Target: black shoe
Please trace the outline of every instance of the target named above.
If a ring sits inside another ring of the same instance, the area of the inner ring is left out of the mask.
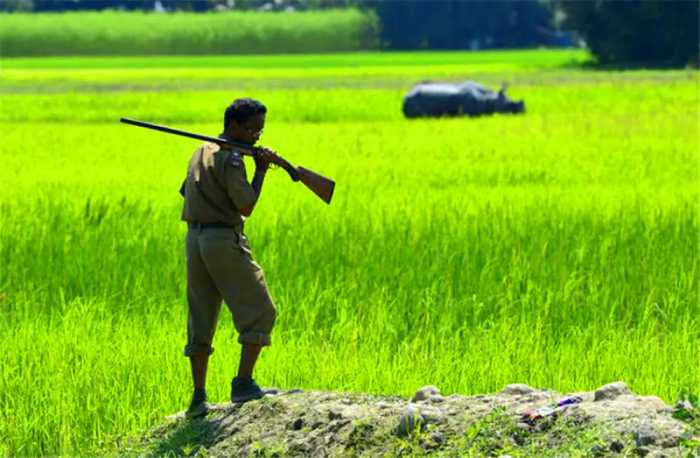
[[[204,416],[209,412],[210,408],[207,399],[206,393],[200,393],[194,392],[192,400],[190,405],[185,414],[188,419],[198,418]]]
[[[263,398],[264,393],[252,378],[246,379],[235,377],[231,383],[231,403],[241,403],[249,400]]]

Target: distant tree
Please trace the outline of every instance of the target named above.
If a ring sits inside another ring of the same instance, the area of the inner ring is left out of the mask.
[[[159,0],[159,4],[168,11],[189,11],[200,12],[223,9],[279,11],[323,9],[357,7],[360,0]],[[68,11],[83,10],[96,10],[113,9],[150,11],[154,9],[156,0],[0,0],[0,10]]]
[[[32,0],[2,0],[0,3],[0,11],[5,12],[29,12],[34,9],[34,5]]]
[[[698,25],[700,18],[700,3],[696,0],[575,0],[558,1],[557,7],[565,13],[565,25],[574,29],[582,35],[591,51],[601,64],[650,64],[680,66],[691,64],[697,65],[699,48]]]
[[[547,44],[549,34],[543,32],[552,29],[552,10],[549,2],[533,0],[419,0],[403,1],[381,0],[363,0],[357,4],[375,10],[382,24],[382,40],[384,47],[392,49],[417,49],[424,48],[447,49],[482,48],[509,48],[526,47]]]
[[[9,0],[13,2],[29,2],[32,6],[34,11],[54,11],[103,10],[109,9],[150,11],[154,10],[156,0]],[[168,11],[192,11],[199,12],[208,11],[217,7],[217,5],[228,5],[227,0],[159,0],[160,5]],[[0,0],[0,6],[7,0]]]
[[[53,11],[57,12],[62,11],[95,10],[115,9],[138,10],[152,10],[154,6],[154,0],[33,0],[34,6],[34,11]]]

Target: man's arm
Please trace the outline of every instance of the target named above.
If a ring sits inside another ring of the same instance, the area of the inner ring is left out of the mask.
[[[240,208],[239,212],[246,217],[250,216],[261,194],[264,181],[270,162],[273,162],[277,156],[275,152],[267,148],[259,148],[256,152],[255,160],[256,168],[251,185],[255,193],[256,197],[255,201],[249,206],[244,208]]]
[[[247,217],[251,215],[254,208],[261,195],[263,185],[267,170],[268,170],[268,165],[260,166],[256,161],[256,168],[253,179],[251,185],[255,193],[256,197],[255,201],[249,206],[244,208],[240,208],[239,211],[241,214]]]

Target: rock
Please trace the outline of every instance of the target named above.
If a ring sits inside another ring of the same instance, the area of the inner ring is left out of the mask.
[[[571,393],[564,395],[567,397],[577,397],[581,399],[582,401],[580,402],[592,402],[594,398],[594,394],[591,392],[573,392],[575,393]]]
[[[351,422],[350,420],[346,419],[337,419],[339,420],[331,421],[325,430],[333,433],[336,433],[346,426],[350,424]]]
[[[428,385],[420,388],[411,400],[412,402],[421,401],[428,399],[433,396],[441,396],[440,390],[436,386],[432,385]]]
[[[304,422],[303,418],[298,418],[292,423],[291,428],[293,430],[299,430],[303,428]]]
[[[655,396],[637,396],[635,400],[636,403],[644,408],[655,411],[658,413],[672,413],[673,409],[663,401],[659,398]]]
[[[672,418],[671,413],[665,409],[659,410],[656,400],[650,403],[642,397],[630,395],[622,395],[613,400],[602,402],[581,403],[580,408],[593,423],[604,426],[608,431],[615,431],[626,436],[631,436],[639,447],[643,447],[652,444],[656,447],[668,448],[677,447],[687,431],[689,427],[682,422]]]
[[[673,455],[660,450],[652,450],[647,456],[647,457],[652,458],[670,458],[679,455]],[[691,456],[693,455],[689,455],[687,456]]]
[[[344,451],[366,456],[385,456],[388,450],[398,450],[407,438],[415,441],[426,454],[435,451],[442,456],[460,456],[460,441],[475,427],[487,427],[488,441],[474,441],[476,456],[485,456],[504,446],[499,453],[528,454],[533,433],[549,446],[557,447],[568,438],[561,435],[557,424],[573,427],[580,432],[575,451],[583,456],[602,457],[619,455],[675,458],[687,455],[687,440],[700,440],[690,423],[678,418],[680,412],[693,419],[698,409],[689,402],[680,402],[675,410],[655,396],[642,396],[632,393],[624,383],[612,383],[594,391],[577,393],[583,400],[560,407],[552,407],[573,395],[519,384],[508,385],[499,393],[464,396],[456,395],[442,396],[434,385],[424,387],[415,395],[416,403],[396,396],[310,391],[287,396],[289,392],[283,389],[280,397],[235,406],[227,402],[212,406],[209,415],[194,425],[206,428],[207,432],[198,445],[211,456],[251,456],[255,450],[269,452],[274,455],[276,450],[285,450],[284,456],[341,456]],[[180,414],[149,435],[147,443],[162,444],[180,436],[183,427],[189,428],[187,420]],[[523,420],[523,412],[558,409],[558,415],[547,416],[532,424]]]
[[[396,433],[400,436],[407,436],[420,425],[430,422],[436,423],[440,422],[444,419],[444,415],[440,409],[433,407],[414,404],[409,404],[400,416],[399,423],[396,428]]]
[[[446,442],[445,435],[439,432],[434,432],[436,433],[431,434],[431,438],[436,444],[440,445],[445,443]]]
[[[632,393],[626,383],[619,381],[604,385],[596,390],[594,396],[594,402],[606,400],[613,400],[622,395],[631,395]]]
[[[399,423],[396,429],[397,435],[402,436],[406,436],[410,435],[412,431],[416,428],[416,426],[422,422],[422,418],[420,414],[420,410],[417,406],[413,405],[409,405],[406,409],[402,414],[399,420]]]
[[[674,408],[674,411],[678,412],[679,411],[683,411],[692,412],[694,409],[694,407],[689,400],[680,400],[675,404]]]
[[[612,451],[616,453],[621,453],[624,449],[625,446],[624,443],[618,440],[613,440],[609,445],[609,449]]]
[[[519,383],[514,384],[510,384],[505,387],[501,392],[501,394],[510,395],[523,395],[532,393],[536,391],[536,390],[529,386],[525,384]]]
[[[428,406],[420,406],[420,413],[423,419],[426,421],[435,423],[440,422],[444,419],[444,414],[439,408]]]
[[[595,457],[600,457],[605,455],[606,451],[604,447],[599,444],[595,444],[591,447],[590,452],[590,454]]]
[[[656,443],[657,437],[657,431],[648,424],[642,424],[633,434],[634,439],[636,446],[642,446],[651,445]]]
[[[310,426],[310,428],[311,430],[315,430],[319,428],[324,425],[324,423],[320,421],[314,421]]]

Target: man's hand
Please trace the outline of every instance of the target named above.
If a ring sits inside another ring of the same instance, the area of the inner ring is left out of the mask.
[[[270,163],[274,164],[278,163],[279,157],[274,151],[268,148],[264,147],[255,148],[255,152],[254,161],[255,159],[256,168],[264,170],[268,168]]]

